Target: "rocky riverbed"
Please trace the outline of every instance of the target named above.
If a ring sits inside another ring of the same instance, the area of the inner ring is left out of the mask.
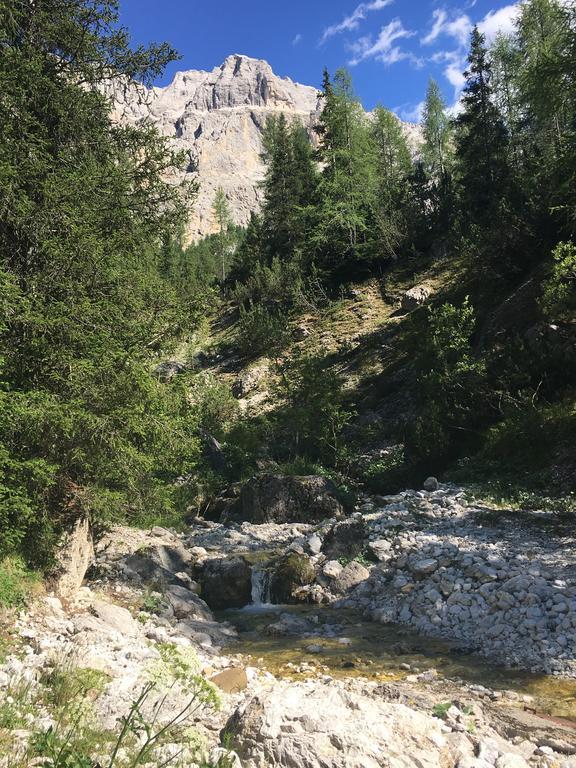
[[[181,712],[196,737],[180,728],[158,742],[155,764],[174,758],[183,764],[244,767],[365,768],[372,766],[452,766],[460,768],[576,768],[576,683],[559,676],[575,677],[575,565],[572,534],[529,515],[494,513],[468,501],[462,489],[429,485],[430,490],[361,499],[356,510],[326,520],[306,522],[305,509],[297,522],[225,523],[197,521],[186,531],[115,529],[100,541],[84,586],[64,601],[48,593],[12,620],[0,670],[0,766],[39,764],[29,751],[41,734],[59,732],[53,681],[100,675],[89,696],[90,729],[111,734],[143,693],[140,715],[162,725]],[[98,744],[101,764],[109,763],[111,744],[103,736]],[[549,677],[497,667],[495,663],[555,674]],[[116,764],[129,764],[129,740]]]

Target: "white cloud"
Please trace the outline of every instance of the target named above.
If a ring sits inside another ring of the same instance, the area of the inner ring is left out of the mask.
[[[402,60],[416,58],[411,53],[403,51],[398,47],[394,45],[395,41],[404,38],[412,37],[415,33],[405,29],[400,19],[395,19],[382,28],[375,42],[370,36],[361,38],[350,46],[353,56],[349,63],[352,67],[365,60],[373,58],[386,64],[392,64]]]
[[[515,24],[520,12],[520,3],[506,6],[496,11],[490,11],[478,25],[480,32],[486,35],[487,43],[492,43],[498,33],[507,34],[514,32]]]
[[[425,105],[424,100],[416,104],[405,104],[394,108],[393,111],[404,121],[416,123],[420,123],[422,119]]]
[[[465,14],[460,14],[450,19],[449,14],[444,9],[438,9],[433,12],[433,21],[431,31],[420,41],[424,45],[428,45],[436,41],[439,37],[444,35],[454,38],[461,46],[466,44],[470,33],[472,29],[472,23],[469,17]]]
[[[381,10],[391,4],[395,0],[370,0],[370,2],[363,2],[358,5],[350,15],[346,17],[339,23],[330,26],[325,29],[320,40],[320,44],[324,43],[330,38],[343,32],[356,30],[362,20],[363,21],[368,13]]]
[[[303,38],[302,34],[299,33],[293,38],[292,42],[292,46],[296,46],[301,42]]]

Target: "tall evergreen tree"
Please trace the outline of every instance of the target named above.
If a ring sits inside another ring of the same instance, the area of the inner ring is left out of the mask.
[[[557,214],[561,211],[562,219],[569,228],[568,232],[573,232],[575,196],[573,192],[576,108],[576,59],[574,51],[574,39],[576,35],[576,11],[556,0],[530,0],[521,6],[518,28],[518,42],[521,65],[517,77],[519,96],[523,108],[524,187],[538,216],[540,227],[547,226],[550,244],[556,238]]]
[[[350,76],[343,70],[338,70],[332,83],[326,71],[324,77],[324,107],[316,129],[321,140],[316,156],[323,166],[319,190],[319,201],[316,224],[315,243],[325,265],[329,267],[352,262],[366,252],[365,246],[369,236],[370,218],[369,214],[373,206],[372,196],[374,189],[374,149],[367,120],[361,105],[354,93]]]
[[[48,559],[57,533],[80,513],[124,515],[152,508],[158,512],[170,505],[176,491],[165,480],[190,471],[196,456],[193,423],[180,389],[162,385],[153,377],[154,352],[171,348],[185,319],[172,286],[161,274],[162,248],[177,232],[174,227],[182,212],[177,190],[162,179],[179,161],[151,128],[121,127],[112,123],[104,90],[134,77],[148,82],[175,56],[168,46],[130,51],[126,32],[119,27],[115,0],[46,0],[34,3],[0,0],[0,304],[3,318],[0,326],[0,555],[21,548],[31,557]]]
[[[233,246],[231,232],[233,222],[232,217],[226,196],[223,189],[219,187],[216,193],[213,205],[213,211],[216,222],[217,230],[215,240],[215,255],[220,265],[220,272],[222,283],[226,282],[229,266],[231,261]]]
[[[381,107],[377,107],[374,114],[371,130],[375,153],[376,171],[375,175],[376,193],[374,197],[375,205],[376,241],[378,252],[387,257],[397,257],[407,235],[406,205],[408,181],[412,168],[410,152],[399,120],[393,113]]]
[[[431,232],[433,236],[445,236],[449,229],[453,213],[454,201],[452,178],[454,149],[451,123],[446,110],[446,105],[438,85],[432,78],[428,86],[423,115],[423,131],[424,143],[422,149],[423,169],[429,181],[430,202],[426,215],[431,218]]]
[[[273,117],[268,120],[264,135],[264,153],[263,158],[266,165],[266,176],[263,184],[264,198],[262,217],[263,249],[266,253],[269,264],[276,255],[282,260],[287,260],[301,242],[306,229],[305,212],[312,199],[316,185],[317,172],[314,166],[309,138],[302,126],[297,124],[289,125],[283,113],[277,118]]]
[[[474,26],[471,38],[471,50],[468,58],[469,66],[465,74],[466,82],[462,98],[462,110],[456,120],[456,147],[457,169],[461,201],[460,214],[463,222],[481,225],[488,225],[493,223],[507,192],[510,174],[508,159],[508,137],[502,118],[492,99],[492,70],[485,43],[485,36]]]

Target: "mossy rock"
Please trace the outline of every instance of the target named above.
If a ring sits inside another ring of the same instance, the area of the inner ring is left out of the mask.
[[[271,595],[273,602],[277,604],[298,602],[294,597],[294,593],[298,588],[309,585],[315,580],[316,574],[315,569],[308,556],[296,553],[291,553],[283,558],[273,571],[271,583]]]

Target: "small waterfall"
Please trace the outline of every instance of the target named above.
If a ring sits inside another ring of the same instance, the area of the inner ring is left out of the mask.
[[[270,573],[266,570],[257,566],[253,566],[251,579],[252,583],[251,595],[252,601],[252,605],[257,606],[270,605],[271,601],[270,592]]]

